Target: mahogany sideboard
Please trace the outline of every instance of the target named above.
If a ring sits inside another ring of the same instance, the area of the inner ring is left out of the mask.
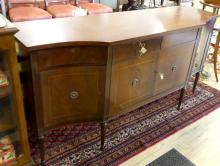
[[[19,51],[27,58],[29,66],[28,77],[29,96],[32,116],[38,138],[40,144],[42,163],[44,163],[44,150],[43,146],[44,136],[44,132],[54,127],[73,122],[96,121],[101,123],[101,150],[104,146],[105,129],[109,119],[132,110],[177,90],[181,89],[180,99],[177,107],[179,110],[186,85],[192,75],[201,71],[203,66],[211,31],[216,20],[216,16],[210,13],[190,7],[169,7],[167,8],[105,14],[81,17],[34,21],[15,23],[19,31],[15,36],[19,44]]]

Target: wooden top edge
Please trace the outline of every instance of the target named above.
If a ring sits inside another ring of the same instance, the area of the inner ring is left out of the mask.
[[[151,37],[183,29],[187,29],[204,26],[208,21],[217,17],[217,15],[204,11],[190,7],[167,7],[165,8],[149,9],[136,11],[122,12],[101,14],[81,17],[72,17],[56,19],[41,20],[35,21],[19,22],[14,24],[20,31],[14,36],[29,50],[36,50],[54,47],[78,45],[104,45],[109,46],[120,42],[143,37]]]
[[[11,34],[13,34],[17,32],[18,30],[15,26],[14,24],[13,24],[3,16],[0,14],[0,19],[3,19],[6,23],[6,25],[4,27],[0,27],[0,35]]]

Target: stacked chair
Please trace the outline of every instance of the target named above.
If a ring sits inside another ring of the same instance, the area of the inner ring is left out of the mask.
[[[52,18],[52,15],[50,14],[46,11],[38,7],[37,8],[37,4],[35,0],[8,0],[9,13],[9,17],[12,22],[27,21],[31,20],[48,19]]]
[[[85,10],[89,15],[94,14],[104,13],[108,13],[114,11],[109,7],[102,4],[92,2],[89,0],[77,0],[73,2],[71,2],[68,0],[45,0],[45,3],[44,8],[47,10],[43,10],[45,9],[39,7],[39,5],[36,0],[8,0],[8,11],[9,19],[13,22],[36,20],[47,19],[65,17],[70,17],[75,16],[75,11],[80,8],[79,7]]]
[[[87,10],[89,15],[104,13],[109,13],[113,12],[112,8],[109,7],[102,4],[96,3],[92,2],[94,1],[88,0],[77,0],[76,2],[77,6],[78,6],[86,10]]]
[[[46,4],[46,8],[49,13],[54,17],[52,18],[66,17],[70,17],[76,15],[74,14],[77,9],[77,7],[70,4],[71,3],[67,0],[45,0]]]

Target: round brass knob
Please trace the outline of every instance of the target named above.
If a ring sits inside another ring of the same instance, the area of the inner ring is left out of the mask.
[[[70,97],[70,99],[78,99],[79,97],[79,92],[75,91],[71,91],[69,95]]]
[[[132,86],[135,87],[140,84],[140,80],[136,78],[132,81]]]
[[[159,76],[161,80],[164,80],[165,76],[164,73],[159,73]]]
[[[173,65],[171,69],[173,73],[174,72],[177,70],[177,66],[175,64],[174,67]]]

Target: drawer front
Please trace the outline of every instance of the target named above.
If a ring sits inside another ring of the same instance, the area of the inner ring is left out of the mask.
[[[80,47],[65,47],[42,50],[38,52],[34,52],[33,55],[38,57],[38,60],[39,68],[42,69],[50,67],[53,67],[65,65],[75,65],[73,64],[80,65],[84,64],[87,65],[104,65],[106,64],[107,56],[107,51],[106,47],[100,47],[102,46],[97,47],[93,46],[82,47],[78,46]]]
[[[157,73],[156,77],[155,88],[154,94],[156,95],[160,93],[164,92],[168,90],[177,88],[184,85],[185,81],[186,81],[188,72],[192,57],[195,44],[195,41],[186,43],[171,48],[173,49],[165,49],[161,50],[161,54],[160,54],[157,68],[156,73]]]
[[[136,63],[129,63],[121,65],[115,65],[112,70],[111,94],[111,98],[110,102],[111,104],[110,113],[109,113],[111,117],[115,115],[121,114],[125,109],[149,97],[153,94],[154,86],[156,59],[146,59],[142,62]]]
[[[44,127],[50,127],[61,124],[68,121],[79,121],[92,120],[97,119],[101,117],[101,112],[103,111],[104,95],[105,69],[104,67],[69,67],[65,68],[51,70],[40,72],[40,79],[42,91],[42,97],[43,113]]]
[[[198,29],[194,29],[196,30],[192,30],[180,33],[180,32],[169,34],[165,36],[164,37],[162,43],[162,49],[165,48],[181,44],[182,43],[193,41],[197,39]]]
[[[124,61],[131,60],[138,60],[142,61],[143,58],[147,57],[152,54],[151,53],[155,51],[159,51],[161,47],[162,38],[156,38],[154,39],[146,40],[138,42],[136,42],[125,44],[118,45],[113,48],[113,54],[115,55],[113,61],[113,63],[120,63]]]

